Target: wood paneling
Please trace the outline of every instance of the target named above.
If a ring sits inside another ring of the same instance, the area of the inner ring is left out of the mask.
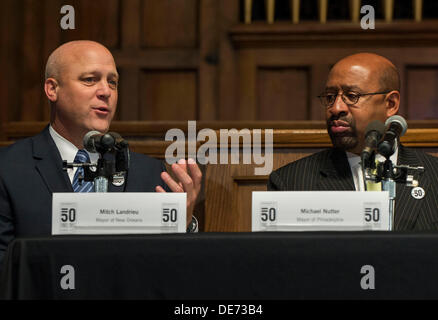
[[[219,22],[219,46],[219,60],[220,62],[219,67],[218,92],[219,90],[218,103],[218,108],[217,112],[218,116],[217,120],[233,120],[233,114],[239,105],[238,98],[238,74],[236,56],[236,51],[229,39],[229,31],[233,25],[237,24],[239,20],[239,2],[235,0],[220,0],[219,12],[222,18]]]
[[[263,13],[262,22],[245,25],[239,24],[239,1],[233,0],[93,0],[73,0],[68,3],[76,9],[76,30],[62,30],[59,24],[62,17],[60,10],[66,3],[62,0],[3,0],[1,13],[2,41],[0,66],[3,71],[0,81],[0,122],[5,123],[12,121],[48,121],[49,107],[42,89],[42,74],[48,54],[63,42],[79,38],[96,40],[108,46],[114,54],[121,76],[119,104],[115,120],[130,121],[148,120],[161,121],[194,119],[203,120],[236,121],[304,119],[324,120],[324,113],[316,97],[322,90],[330,66],[344,56],[361,51],[371,51],[386,56],[396,64],[403,78],[401,114],[414,119],[436,119],[435,107],[436,69],[438,65],[438,24],[436,20],[418,23],[398,21],[390,24],[376,23],[376,30],[362,30],[357,23],[329,23],[322,25],[312,20],[294,25],[289,19],[268,25]],[[306,14],[307,1],[301,1],[304,21]]]
[[[308,68],[303,67],[301,68],[259,68],[257,80],[258,82],[258,112],[257,119],[264,120],[311,120],[311,113],[309,100],[310,94],[310,73]]]
[[[126,50],[138,50],[140,46],[140,27],[141,21],[140,17],[141,11],[141,0],[132,0],[128,1],[123,1],[121,4],[121,47]]]
[[[414,98],[409,92],[419,91],[415,88],[421,84],[421,92],[425,92],[429,95],[436,91],[436,83],[430,74],[425,79],[409,81],[408,76],[415,76],[419,71],[419,66],[434,70],[438,64],[438,47],[408,47],[404,48],[396,47],[376,47],[346,48],[328,47],[315,50],[303,47],[291,48],[276,47],[268,48],[240,48],[236,64],[239,71],[236,77],[240,86],[237,92],[239,103],[239,107],[233,115],[235,120],[247,120],[264,119],[255,115],[263,97],[260,87],[256,85],[256,77],[260,78],[260,73],[256,70],[302,68],[309,70],[309,79],[304,82],[309,86],[306,97],[301,99],[300,103],[305,106],[307,113],[310,105],[310,114],[308,119],[315,120],[321,120],[325,117],[324,110],[316,96],[323,90],[330,67],[345,56],[360,52],[373,52],[384,56],[393,61],[400,71],[402,79],[400,114],[410,119],[407,110],[417,110],[416,92]],[[276,97],[271,106],[271,111],[274,115],[277,109],[291,104],[290,98],[281,94]],[[436,119],[436,116],[422,114],[413,119]],[[425,101],[417,100],[421,103],[429,103],[428,110],[433,110],[435,105]],[[303,86],[303,82],[294,81],[297,87]],[[412,66],[416,68],[414,73],[408,71]],[[287,118],[287,113],[281,111]],[[414,85],[413,90],[408,87]],[[304,112],[302,108],[299,112]]]
[[[120,0],[95,0],[91,1],[87,0],[73,0],[68,2],[68,4],[75,8],[76,21],[75,30],[63,30],[61,34],[61,40],[64,42],[75,40],[84,39],[99,41],[110,49],[115,49],[120,47],[120,20],[121,7]],[[62,3],[61,7],[66,3]]]
[[[44,60],[42,56],[42,48],[39,44],[43,42],[43,34],[40,29],[34,27],[43,24],[43,8],[40,1],[36,0],[24,0],[24,6],[28,9],[23,12],[23,45],[20,54],[21,58],[20,71],[22,80],[20,84],[21,92],[20,107],[21,105],[19,119],[26,121],[35,119],[42,120],[41,108],[36,108],[35,103],[40,101],[43,84],[43,78],[42,76],[44,68],[40,62]]]
[[[186,0],[182,1],[168,0],[142,0],[142,29],[141,42],[143,47],[150,48],[194,47],[198,46],[198,12],[199,0]]]
[[[218,86],[219,52],[219,17],[217,14],[221,2],[214,0],[203,0],[200,5],[200,42],[199,53],[201,58],[199,62],[199,105],[203,107],[199,109],[199,120],[217,120],[217,110],[219,94]]]
[[[438,66],[409,66],[405,72],[407,83],[406,85],[407,89],[407,107],[408,105],[407,115],[408,119],[438,119]]]
[[[240,129],[262,129],[262,144],[264,141],[265,129],[273,129],[273,145],[274,149],[307,148],[313,148],[330,147],[331,143],[323,122],[310,122],[306,121],[296,122],[218,122],[196,122],[197,134],[201,129],[210,128],[216,133],[217,141],[220,141],[220,129],[235,129],[238,136]],[[118,132],[129,141],[134,151],[146,154],[152,153],[162,159],[167,146],[172,143],[164,140],[167,131],[174,128],[181,129],[187,137],[187,122],[175,121],[127,122],[115,122],[110,125],[110,131]],[[438,121],[408,121],[409,130],[401,139],[403,145],[411,147],[438,148]],[[4,125],[5,139],[11,143],[19,139],[35,135],[41,131],[48,124],[45,122],[11,122]],[[204,143],[203,139],[198,144]],[[242,140],[239,145],[242,146]]]
[[[140,113],[139,118],[142,120],[195,120],[198,118],[197,114],[197,75],[195,71],[191,70],[172,71],[144,70],[140,77],[140,90],[141,94],[140,103]]]
[[[260,24],[240,24],[233,27],[230,31],[230,37],[235,47],[242,48],[248,48],[299,47],[318,48],[333,47],[356,48],[365,46],[389,47],[393,46],[400,47],[435,46],[438,39],[438,25],[436,21],[425,21],[420,23],[404,22],[385,23],[377,22],[373,31],[360,29],[360,25],[349,23],[317,24],[300,24],[296,25],[289,23],[280,22],[272,25]]]
[[[11,27],[10,14],[13,10],[12,9],[12,4],[10,0],[8,0],[3,3],[3,10],[0,11],[0,68],[4,73],[8,74],[10,71],[10,66],[11,64],[10,59],[12,58],[10,54],[12,47],[8,44],[12,42],[11,40],[11,32],[7,29]],[[8,118],[9,104],[9,89],[10,83],[6,77],[0,75],[0,139],[4,140],[5,138],[3,127],[3,123],[7,122]]]
[[[2,89],[7,92],[0,97],[5,104],[1,106],[3,117],[3,121],[7,122],[11,120],[20,120],[21,106],[20,102],[21,98],[21,86],[20,84],[22,80],[21,67],[21,63],[20,59],[22,51],[22,47],[24,46],[22,39],[23,22],[23,3],[18,1],[11,0],[7,0],[4,4],[2,12],[4,20],[4,28],[2,28],[2,36],[4,36],[6,46],[1,48],[5,53],[6,59],[0,61],[3,71],[0,75],[3,84]],[[32,119],[36,121],[41,119]]]

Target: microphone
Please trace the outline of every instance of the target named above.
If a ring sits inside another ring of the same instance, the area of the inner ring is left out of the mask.
[[[375,120],[370,122],[366,128],[365,133],[366,131],[365,138],[365,147],[362,152],[361,155],[362,164],[363,168],[374,167],[374,164],[370,163],[370,159],[373,159],[373,157],[378,145],[378,143],[381,139],[385,131],[385,126],[380,120]]]
[[[121,135],[115,132],[108,132],[108,134],[112,136],[115,140],[115,145],[117,148],[124,149],[128,148],[129,145],[127,141],[122,138]]]
[[[388,118],[385,123],[386,131],[382,140],[378,146],[378,152],[386,158],[390,157],[395,151],[394,147],[395,143],[400,137],[404,135],[407,130],[408,126],[406,120],[402,117],[398,115],[395,115]]]
[[[104,134],[97,131],[90,131],[84,136],[83,143],[85,149],[90,152],[95,153],[95,152],[104,153],[110,150],[115,146],[116,142],[116,138],[108,132]]]

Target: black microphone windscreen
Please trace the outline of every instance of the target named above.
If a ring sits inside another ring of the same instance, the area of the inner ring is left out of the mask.
[[[93,136],[102,134],[99,131],[93,130],[94,131],[90,131],[84,136],[83,140],[83,144],[85,149],[90,152],[97,152],[95,146],[93,138]]]
[[[108,134],[109,134],[115,138],[116,139],[122,139],[121,135],[115,132],[108,132]]]

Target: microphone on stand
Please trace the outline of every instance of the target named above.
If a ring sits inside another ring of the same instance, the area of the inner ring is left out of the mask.
[[[96,170],[92,175],[94,179],[95,192],[108,192],[108,183],[111,182],[115,174],[122,171],[126,172],[129,168],[130,157],[129,155],[128,142],[123,139],[120,134],[114,132],[102,133],[98,131],[90,131],[84,136],[83,143],[85,149],[90,152],[94,153],[98,152],[101,156],[98,160]]]
[[[83,143],[85,149],[90,152],[95,153],[97,152],[101,153],[105,153],[114,149],[124,149],[128,147],[128,142],[123,139],[119,133],[113,132],[109,132],[104,134],[94,130],[89,132],[84,136]]]
[[[404,135],[407,130],[408,126],[406,120],[402,117],[398,115],[395,115],[388,118],[385,123],[386,131],[381,142],[379,143],[378,148],[379,153],[386,158],[389,158],[395,151],[395,141],[400,139],[399,138]]]
[[[366,128],[365,133],[366,131],[365,138],[365,146],[361,154],[362,164],[363,168],[374,168],[374,159],[375,153],[377,149],[378,144],[382,137],[385,131],[385,126],[380,120],[375,120],[370,122]]]

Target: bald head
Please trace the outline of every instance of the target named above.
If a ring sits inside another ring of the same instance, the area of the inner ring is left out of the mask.
[[[59,46],[50,56],[46,66],[44,90],[50,102],[51,108],[51,125],[59,134],[72,143],[79,149],[83,146],[82,139],[87,132],[95,130],[101,132],[106,132],[115,113],[117,105],[119,77],[113,56],[107,48],[97,42],[89,41],[72,41]]]
[[[326,97],[331,97],[332,104],[326,102],[326,118],[328,131],[334,146],[338,147],[356,154],[360,154],[364,147],[365,136],[367,125],[374,120],[385,122],[387,118],[397,113],[400,105],[400,83],[398,71],[391,61],[381,56],[370,53],[360,53],[345,57],[335,64],[330,71],[325,90]]]
[[[83,40],[78,40],[65,43],[53,51],[49,57],[46,64],[45,73],[45,80],[49,78],[53,78],[61,82],[62,75],[72,60],[76,60],[87,51],[93,50],[108,53],[112,57],[110,51],[105,47],[99,43],[93,41]]]
[[[346,70],[346,69],[354,67],[359,68],[364,68],[368,69],[373,79],[377,79],[379,88],[377,89],[380,91],[400,91],[400,77],[397,69],[391,61],[384,57],[373,53],[360,53],[351,55],[344,58],[339,61],[333,66],[332,71],[338,68]]]

